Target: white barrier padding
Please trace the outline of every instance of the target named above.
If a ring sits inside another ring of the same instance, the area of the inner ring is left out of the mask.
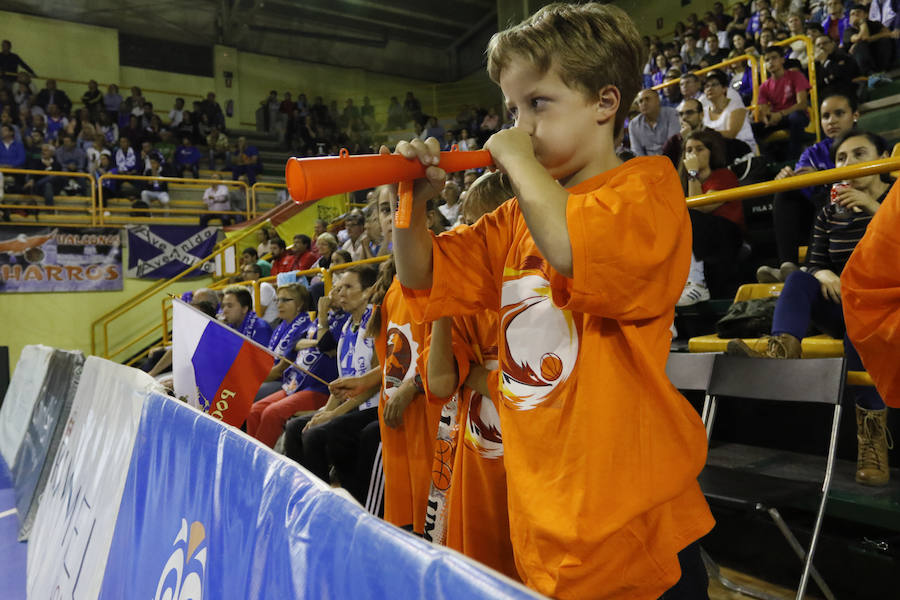
[[[50,358],[55,349],[46,346],[38,345],[24,346],[0,410],[0,454],[11,470],[31,418],[32,412],[45,377]]]
[[[149,392],[159,389],[154,379],[143,372],[95,357],[89,357],[86,361],[65,429],[38,510],[28,547],[27,589],[29,598],[48,598],[96,599],[99,594],[144,401]]]

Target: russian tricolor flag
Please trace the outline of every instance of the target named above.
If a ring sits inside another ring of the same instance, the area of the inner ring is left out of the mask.
[[[173,375],[175,395],[190,404],[231,425],[238,427],[245,421],[261,384],[272,369],[273,356],[260,345],[231,328],[178,299],[173,299]]]

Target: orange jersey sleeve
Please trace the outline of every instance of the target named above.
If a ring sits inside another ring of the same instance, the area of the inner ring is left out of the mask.
[[[841,275],[841,294],[847,332],[885,403],[893,407],[900,407],[900,370],[897,366],[900,349],[900,257],[900,239],[896,236],[900,225],[900,187],[895,183],[870,224],[863,238],[855,248]]]
[[[657,598],[680,578],[677,552],[709,531],[714,522],[696,479],[706,460],[706,436],[697,412],[672,386],[665,375],[674,305],[686,280],[691,250],[690,220],[675,170],[664,157],[635,158],[570,190],[566,217],[573,250],[573,278],[561,277],[543,258],[514,199],[471,227],[440,235],[434,241],[434,288],[403,292],[417,304],[416,315],[471,314],[477,307],[498,311],[499,407],[506,471],[511,538],[518,572],[526,585],[553,597]]]

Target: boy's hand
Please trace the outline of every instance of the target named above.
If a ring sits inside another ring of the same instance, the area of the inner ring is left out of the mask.
[[[419,160],[426,169],[426,177],[415,181],[414,190],[414,202],[424,202],[438,196],[443,189],[446,178],[446,172],[438,166],[440,155],[440,142],[435,138],[431,137],[424,142],[416,138],[410,142],[399,141],[394,152],[410,160]],[[389,149],[383,145],[380,149],[380,154],[390,154]],[[391,207],[396,211],[396,206]]]
[[[524,163],[536,162],[533,144],[531,136],[524,130],[516,127],[512,127],[493,134],[486,142],[484,148],[489,151],[495,166],[508,175],[511,168]]]

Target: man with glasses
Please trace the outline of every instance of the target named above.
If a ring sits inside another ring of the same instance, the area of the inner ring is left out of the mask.
[[[662,154],[669,158],[677,169],[682,159],[683,139],[692,132],[705,129],[710,129],[703,125],[703,107],[698,99],[685,99],[676,109],[681,125],[680,132],[670,137],[663,146]],[[731,165],[736,160],[751,152],[751,148],[745,142],[735,139],[723,138],[726,149],[726,164]]]

